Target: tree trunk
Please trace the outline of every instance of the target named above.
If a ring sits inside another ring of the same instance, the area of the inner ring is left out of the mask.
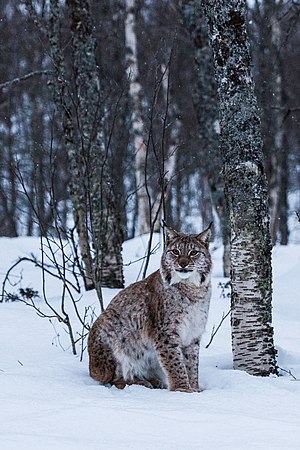
[[[144,141],[145,137],[144,123],[143,122],[141,100],[142,102],[142,88],[139,79],[139,73],[137,53],[136,24],[135,13],[136,15],[136,7],[135,0],[126,0],[126,10],[125,37],[127,52],[127,70],[129,82],[129,95],[131,99],[132,107],[132,126],[134,142],[135,160],[137,198],[138,220],[138,234],[149,233],[151,223],[150,210],[150,201],[149,192],[147,192],[147,175],[146,171],[147,161],[147,148]]]
[[[270,78],[270,94],[271,122],[273,133],[274,144],[271,149],[268,149],[270,153],[270,159],[271,173],[269,190],[270,202],[269,200],[270,214],[270,228],[272,243],[275,244],[277,239],[277,234],[279,222],[278,220],[280,203],[280,196],[282,176],[282,166],[283,140],[283,124],[281,111],[282,105],[282,80],[280,55],[281,35],[280,23],[277,15],[276,4],[275,0],[268,0],[264,2],[271,10],[272,14],[270,19],[271,25],[271,32],[270,55],[272,70]]]
[[[13,133],[12,131],[13,125],[11,117],[10,105],[8,105],[8,112],[5,118],[5,127],[2,128],[6,131],[2,131],[3,136],[2,141],[3,141],[0,159],[0,236],[11,237],[15,237],[18,235],[17,230],[17,201],[16,197],[17,187],[17,180],[16,173],[14,169],[15,165],[13,150]]]
[[[277,240],[279,228],[279,220],[280,196],[282,177],[282,166],[284,150],[283,145],[284,134],[282,106],[283,108],[283,90],[281,53],[282,47],[281,29],[282,23],[279,18],[282,2],[275,0],[264,0],[256,3],[256,10],[254,18],[257,24],[257,36],[254,37],[255,52],[258,63],[258,77],[257,90],[261,104],[262,132],[264,144],[264,153],[266,165],[266,173],[268,181],[270,228],[272,243],[275,244]]]
[[[103,127],[103,119],[100,96],[100,85],[99,72],[95,56],[95,42],[93,37],[89,1],[69,0],[67,3],[69,7],[73,57],[73,66],[76,95],[71,94],[66,75],[65,65],[59,39],[60,31],[59,2],[51,1],[51,17],[49,31],[51,50],[56,72],[54,82],[55,101],[63,112],[63,124],[67,151],[70,163],[71,183],[71,195],[74,211],[74,218],[79,238],[79,244],[81,255],[85,265],[85,280],[86,290],[95,287],[102,307],[101,286],[112,287],[123,287],[123,279],[121,249],[122,243],[120,225],[116,212],[113,192],[107,164],[108,154],[104,144]]]
[[[84,175],[86,172],[86,164],[77,141],[75,130],[77,125],[74,121],[74,115],[72,97],[69,89],[64,59],[60,39],[61,30],[60,17],[60,10],[58,0],[51,1],[50,17],[48,31],[51,53],[54,65],[55,71],[53,82],[54,101],[62,115],[63,127],[65,143],[69,161],[69,169],[71,177],[70,188],[70,195],[72,202],[74,220],[78,237],[79,248],[84,267],[83,272],[83,277],[86,290],[90,290],[95,288],[92,259],[89,239],[87,201],[85,191],[85,186]],[[31,2],[28,0],[27,5],[30,14],[33,15]]]
[[[200,165],[199,169],[202,179],[207,179],[211,193],[211,198],[220,219],[221,230],[224,248],[223,268],[224,276],[229,276],[230,274],[228,263],[228,250],[229,246],[227,216],[224,192],[224,180],[221,172],[222,166],[222,161],[219,149],[218,120],[219,120],[217,93],[217,88],[214,76],[213,56],[211,47],[209,43],[207,24],[205,20],[203,8],[197,0],[182,0],[182,14],[185,26],[189,33],[194,45],[195,53],[196,83],[193,90],[193,100],[198,122],[198,133],[200,141],[199,153]],[[208,218],[203,218],[206,225],[212,221],[206,222]]]
[[[202,175],[200,175],[200,181],[201,199],[200,204],[201,206],[200,209],[203,223],[202,226],[204,229],[206,225],[211,223],[213,220],[213,216],[212,199],[211,192],[207,175],[206,176]],[[215,239],[214,238],[214,234],[212,234],[211,240]]]
[[[271,247],[268,214],[267,187],[263,164],[262,144],[258,111],[254,90],[254,83],[250,69],[251,63],[245,20],[245,0],[217,0],[203,3],[208,17],[211,41],[214,54],[215,74],[218,86],[220,105],[221,145],[223,157],[223,167],[225,182],[225,193],[228,204],[231,232],[232,332],[233,368],[245,370],[250,374],[265,376],[277,372],[275,351],[273,342],[272,313],[272,292]]]
[[[289,236],[288,223],[288,189],[289,171],[288,156],[287,152],[282,152],[281,157],[282,161],[281,162],[281,181],[280,186],[279,209],[279,221],[280,243],[282,245],[287,245]],[[284,139],[284,147],[288,149],[288,144],[287,139]]]
[[[179,137],[181,125],[181,121],[177,118],[175,105],[172,109],[171,113],[169,114],[170,97],[169,68],[162,64],[161,71],[162,69],[162,86],[164,102],[165,116],[168,120],[168,123],[172,123],[172,128],[170,133],[167,151],[165,155],[165,143],[162,142],[161,149],[161,161],[159,185],[159,191],[156,199],[151,209],[151,222],[153,222],[153,228],[154,232],[160,232],[162,218],[166,219],[166,206],[171,190],[172,181],[175,174],[177,162],[177,154],[179,143]],[[162,140],[163,142],[166,136],[163,136]],[[163,135],[165,131],[163,130]]]
[[[89,0],[67,0],[70,12],[72,39],[73,61],[77,98],[77,110],[79,134],[81,146],[80,150],[87,163],[87,172],[85,176],[91,228],[91,233],[94,251],[94,280],[97,291],[101,286],[112,287],[123,287],[122,256],[121,257],[122,239],[120,225],[116,212],[112,183],[109,176],[108,159],[108,151],[105,147],[103,125],[103,114],[100,95],[100,87],[99,70],[96,62],[95,51],[95,41],[93,36]]]

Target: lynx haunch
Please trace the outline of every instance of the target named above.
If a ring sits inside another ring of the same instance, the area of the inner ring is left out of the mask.
[[[88,342],[90,376],[101,383],[114,385],[119,388],[124,388],[128,384],[139,384],[152,388],[167,387],[172,391],[197,392],[201,390],[198,383],[199,348],[200,340],[206,326],[211,293],[211,258],[208,246],[211,225],[200,234],[183,234],[166,227],[167,242],[162,256],[160,269],[141,281],[134,283],[120,292],[111,302],[107,308],[94,323],[90,331]]]

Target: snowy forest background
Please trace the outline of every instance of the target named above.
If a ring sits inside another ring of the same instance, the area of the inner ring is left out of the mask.
[[[293,0],[265,0],[248,2],[246,20],[248,38],[240,14],[233,14],[223,25],[221,8],[234,5],[243,10],[243,0],[201,2],[194,0],[169,1],[161,0],[48,0],[0,1],[0,131],[0,246],[1,312],[0,341],[1,411],[0,442],[4,449],[58,448],[63,449],[170,449],[227,448],[232,450],[300,448],[299,261],[300,223],[300,4]],[[98,385],[89,377],[86,344],[90,325],[120,289],[158,268],[164,235],[158,233],[163,218],[170,227],[185,232],[198,232],[213,221],[213,235],[210,247],[213,259],[212,298],[208,324],[200,349],[200,379],[205,390],[200,395],[148,390],[139,386],[131,386],[122,391]],[[249,37],[252,60],[244,53],[243,66],[235,68],[226,63],[233,46],[209,33],[205,15],[230,39],[233,29],[241,48]],[[253,358],[249,367],[236,366],[236,354],[245,344]],[[246,63],[252,66],[262,132],[264,170],[260,158],[260,131],[252,82]],[[242,107],[251,109],[251,121],[233,122]],[[226,92],[236,92],[238,102],[226,109]],[[255,334],[254,318],[243,311],[244,298],[259,327]],[[239,335],[239,322],[244,320],[250,334]],[[250,98],[239,94],[239,86],[249,87]],[[257,359],[253,351],[255,346],[266,351]],[[214,61],[219,68],[218,78],[214,76]],[[268,370],[263,366],[269,355],[271,361]],[[242,237],[238,243],[232,239],[236,232]],[[229,140],[222,137],[222,121]],[[237,247],[230,254],[230,238]],[[243,290],[249,280],[253,290]],[[265,196],[264,172],[268,181]],[[232,77],[222,77],[222,69]],[[227,200],[223,193],[227,181]],[[264,378],[251,375],[272,375]]]
[[[28,14],[24,2],[2,1],[1,6],[1,101],[0,116],[2,149],[0,159],[0,236],[12,237],[45,234],[54,227],[55,216],[59,215],[60,225],[66,229],[72,208],[69,189],[72,176],[65,141],[62,115],[55,102],[56,88],[53,78],[56,71],[53,53],[53,37],[57,31],[65,79],[61,80],[71,101],[75,101],[74,44],[71,38],[71,27],[67,4],[59,1],[56,31],[50,16],[55,13],[46,2],[34,2],[34,13]],[[135,13],[139,80],[141,86],[140,105],[145,127],[144,139],[147,143],[148,160],[146,177],[152,204],[158,198],[162,189],[168,190],[164,205],[166,221],[177,230],[194,231],[194,216],[201,218],[206,225],[213,218],[215,222],[222,207],[222,200],[214,194],[219,191],[221,163],[209,142],[218,138],[216,89],[212,80],[206,78],[207,86],[199,86],[199,68],[195,63],[195,45],[202,45],[191,34],[184,17],[184,2],[155,1],[136,1]],[[300,157],[299,61],[300,57],[299,34],[299,6],[297,2],[266,0],[262,2],[250,2],[247,24],[250,38],[257,98],[260,106],[266,171],[271,202],[277,195],[276,206],[270,205],[273,225],[272,240],[286,246],[289,240],[289,234],[296,225],[294,210],[299,209]],[[137,201],[136,154],[132,129],[132,101],[129,94],[128,58],[125,40],[125,3],[121,1],[109,1],[91,2],[93,25],[93,37],[96,42],[96,58],[100,83],[100,105],[103,112],[103,130],[109,175],[122,232],[122,239],[128,239],[139,234]],[[161,166],[175,153],[171,178],[163,183]],[[204,129],[207,115],[215,114],[215,128],[209,137]],[[212,93],[209,99],[204,97]]]

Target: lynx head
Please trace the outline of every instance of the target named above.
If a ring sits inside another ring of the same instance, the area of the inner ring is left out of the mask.
[[[209,280],[211,269],[211,256],[208,248],[212,222],[208,228],[203,231],[199,234],[186,234],[180,233],[164,225],[166,236],[166,245],[162,256],[161,265],[161,274],[163,278],[170,286],[180,282],[196,285],[197,287]]]

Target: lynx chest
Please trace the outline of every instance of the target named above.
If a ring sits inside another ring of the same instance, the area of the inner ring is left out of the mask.
[[[205,330],[208,314],[208,302],[202,303],[198,303],[190,305],[184,310],[181,316],[180,321],[179,329],[178,330],[181,342],[183,347],[190,345],[194,340],[200,338]]]

